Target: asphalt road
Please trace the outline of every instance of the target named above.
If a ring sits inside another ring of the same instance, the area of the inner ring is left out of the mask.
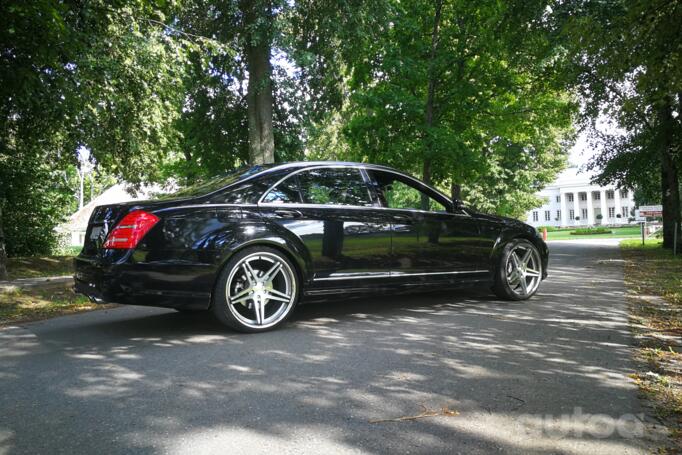
[[[454,292],[404,297],[389,297],[302,306],[285,329],[258,335],[235,334],[200,316],[188,316],[162,309],[123,307],[0,329],[0,454],[216,453],[225,454],[338,453],[642,453],[651,443],[639,420],[646,413],[638,399],[636,387],[627,376],[633,369],[619,250],[613,243],[556,243],[551,243],[551,275],[531,301],[520,303],[499,302],[486,292]],[[374,423],[370,421],[442,412],[443,407],[460,414]]]

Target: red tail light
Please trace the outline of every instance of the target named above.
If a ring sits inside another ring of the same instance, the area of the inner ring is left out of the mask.
[[[159,220],[158,216],[140,210],[136,210],[126,215],[115,227],[108,236],[103,246],[105,249],[131,249],[136,247],[137,245],[146,234]]]

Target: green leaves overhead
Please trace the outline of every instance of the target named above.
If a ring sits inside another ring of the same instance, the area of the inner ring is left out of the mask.
[[[518,216],[537,202],[531,194],[561,171],[571,131],[571,120],[576,107],[568,93],[562,90],[558,78],[561,49],[551,43],[549,32],[540,21],[545,11],[542,3],[484,1],[480,2],[443,2],[434,50],[433,28],[438,2],[414,0],[391,3],[387,32],[378,40],[368,45],[364,58],[353,66],[351,85],[354,89],[344,111],[347,122],[344,130],[352,146],[348,156],[353,159],[385,163],[419,174],[425,161],[433,162],[432,179],[440,185],[462,184],[468,201],[484,209]],[[429,84],[434,87],[432,123],[426,121]]]

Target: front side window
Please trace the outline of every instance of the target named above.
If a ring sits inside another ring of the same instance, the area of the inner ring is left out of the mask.
[[[422,210],[436,212],[446,212],[447,208],[443,203],[435,198],[431,195],[419,189],[411,182],[407,181],[400,176],[389,172],[373,171],[372,174],[377,184],[380,196],[385,207],[396,209],[401,209]]]
[[[294,203],[325,205],[368,206],[374,205],[368,187],[358,169],[350,168],[321,168],[306,170],[293,175],[283,181],[265,195],[262,202],[275,204]]]

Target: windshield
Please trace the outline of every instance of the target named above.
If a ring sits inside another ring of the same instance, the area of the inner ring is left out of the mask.
[[[228,173],[213,177],[198,182],[192,185],[181,188],[178,191],[157,196],[157,199],[186,198],[210,194],[236,182],[274,166],[271,164],[269,165],[245,166]]]

